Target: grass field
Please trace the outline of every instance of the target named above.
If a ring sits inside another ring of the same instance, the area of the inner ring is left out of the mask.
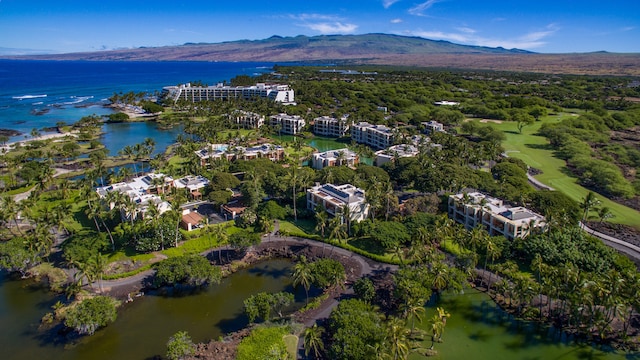
[[[524,128],[522,134],[518,134],[516,122],[490,123],[493,127],[502,131],[506,134],[506,139],[502,144],[509,156],[521,159],[530,166],[542,170],[542,174],[535,176],[541,182],[555,189],[564,193],[580,203],[589,191],[577,183],[577,179],[568,175],[564,160],[556,158],[545,137],[535,135],[543,123],[548,123],[558,122],[565,117],[576,115],[564,113],[546,117],[532,125]],[[601,195],[596,196],[603,203],[600,205],[609,207],[614,215],[610,222],[633,226],[640,229],[640,212],[612,201]]]

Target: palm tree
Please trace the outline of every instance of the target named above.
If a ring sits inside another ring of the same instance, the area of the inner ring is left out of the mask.
[[[318,327],[316,323],[311,327],[305,329],[304,336],[304,342],[305,354],[307,357],[311,353],[313,353],[313,357],[317,359],[321,357],[321,354],[324,349],[324,343],[322,339],[322,335],[324,332],[324,327]]]
[[[390,355],[393,360],[406,359],[411,349],[411,343],[408,334],[408,329],[406,329],[404,322],[397,318],[391,318],[387,323],[387,329],[386,333],[387,335],[386,342],[388,343]]]
[[[411,319],[411,333],[413,333],[415,328],[415,321],[417,318],[419,322],[422,322],[422,318],[421,315],[425,313],[426,309],[425,309],[424,305],[426,301],[422,298],[417,298],[409,297],[407,301],[402,304],[403,314],[406,320]]]
[[[328,219],[329,215],[323,207],[319,203],[316,207],[315,211],[316,225],[315,230],[321,234],[321,239],[323,243],[323,252],[322,256],[324,256],[325,244],[325,231],[327,228],[329,220]]]
[[[430,349],[433,349],[435,342],[441,342],[441,340],[447,320],[450,316],[450,314],[446,312],[443,308],[439,307],[436,310],[437,313],[432,317],[432,344]]]
[[[88,265],[87,270],[92,273],[91,277],[98,280],[99,288],[101,294],[103,291],[102,280],[105,273],[107,269],[108,264],[106,256],[104,256],[99,252],[98,252],[88,259]]]
[[[594,193],[590,191],[582,200],[580,206],[583,210],[583,214],[582,221],[583,222],[587,220],[590,210],[598,206],[601,202],[596,198],[595,193]]]
[[[310,263],[308,263],[306,256],[300,256],[299,261],[295,264],[294,269],[292,276],[293,282],[293,286],[296,287],[300,285],[305,289],[306,297],[306,302],[308,306],[308,291],[314,279],[313,269]]]
[[[610,208],[604,206],[598,209],[598,216],[600,219],[600,223],[601,223],[605,220],[615,217],[615,215],[611,212]]]

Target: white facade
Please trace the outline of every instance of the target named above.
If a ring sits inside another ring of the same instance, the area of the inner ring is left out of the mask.
[[[173,178],[159,173],[150,173],[143,176],[137,177],[128,182],[115,183],[108,186],[98,187],[96,191],[101,199],[108,199],[109,193],[118,192],[129,198],[132,203],[135,204],[135,209],[121,209],[121,220],[143,219],[148,211],[151,204],[155,204],[160,214],[170,210],[172,206],[160,197],[152,192],[160,193],[164,192],[173,185]],[[106,205],[112,210],[116,205],[115,201],[109,200],[111,202]]]
[[[346,135],[349,130],[348,115],[338,119],[331,117],[325,116],[319,117],[314,119],[314,133],[317,135],[331,137],[342,137]]]
[[[420,152],[417,146],[410,144],[398,144],[390,147],[386,149],[375,152],[375,166],[381,166],[386,163],[398,158],[411,157],[417,156]]]
[[[265,116],[256,113],[239,110],[233,112],[230,118],[234,123],[241,126],[246,129],[257,129],[264,125],[265,121]]]
[[[344,149],[331,150],[324,152],[317,152],[312,155],[312,168],[319,170],[328,166],[340,166],[345,165],[353,167],[357,166],[359,163],[359,156],[355,152],[350,150],[347,148],[342,148]]]
[[[374,125],[367,122],[361,122],[353,125],[351,128],[351,133],[352,139],[358,143],[365,144],[378,149],[384,149],[390,147],[394,141],[394,134],[393,130],[386,126],[382,125]]]
[[[511,240],[515,238],[524,238],[531,234],[533,229],[543,230],[546,224],[545,217],[523,207],[513,207],[505,206],[502,200],[487,196],[478,192],[473,192],[466,194],[462,193],[449,196],[448,205],[448,211],[449,217],[459,223],[463,224],[468,229],[472,229],[477,226],[481,225],[485,227],[491,236],[496,236],[501,235]]]
[[[203,87],[197,86],[193,86],[189,83],[176,86],[168,86],[163,88],[163,96],[168,97],[175,102],[182,100],[192,102],[222,100],[237,98],[248,100],[256,98],[266,98],[285,104],[295,104],[294,92],[288,85],[259,83],[253,86],[228,86],[221,84]]]
[[[270,125],[272,126],[279,127],[279,132],[290,135],[295,135],[301,132],[305,125],[306,125],[306,121],[301,117],[297,115],[279,114],[270,117]]]
[[[443,124],[433,120],[430,120],[432,121],[420,123],[425,127],[425,133],[427,134],[431,134],[435,132],[444,132],[444,126]]]
[[[341,216],[344,223],[347,219],[343,218],[343,208],[348,206],[351,222],[358,222],[367,218],[369,211],[369,205],[365,202],[365,191],[350,184],[337,185],[329,184],[322,185],[319,184],[307,190],[307,209],[314,211],[317,205],[321,205],[331,216]]]

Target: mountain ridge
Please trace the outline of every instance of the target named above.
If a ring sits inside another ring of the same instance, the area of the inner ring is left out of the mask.
[[[129,61],[230,61],[335,63],[348,65],[355,64],[388,65],[420,67],[430,67],[558,73],[640,76],[640,54],[627,54],[605,53],[541,54],[519,49],[508,49],[456,44],[450,41],[425,39],[420,37],[378,33],[358,35],[327,35],[309,36],[301,35],[290,37],[274,35],[266,39],[229,41],[217,43],[187,43],[180,45],[156,47],[145,47],[60,54],[48,54],[13,56],[0,56],[3,59],[40,60]]]

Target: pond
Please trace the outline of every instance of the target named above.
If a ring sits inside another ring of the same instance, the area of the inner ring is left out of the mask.
[[[146,295],[120,308],[116,322],[90,336],[80,339],[77,344],[60,343],[60,338],[49,332],[38,331],[39,320],[58,299],[46,292],[31,285],[26,281],[10,280],[4,274],[0,282],[0,347],[14,359],[145,359],[157,355],[165,355],[168,338],[178,331],[187,331],[195,342],[203,342],[243,328],[249,323],[243,312],[243,301],[250,296],[263,291],[272,293],[282,291],[293,292],[290,276],[292,264],[289,260],[268,260],[238,272],[222,280],[221,284],[211,286],[197,293],[174,296]],[[304,305],[304,290],[298,289],[295,307]]]
[[[486,294],[475,290],[465,290],[465,294],[445,294],[435,305],[428,308],[420,327],[428,331],[428,320],[434,315],[436,306],[442,307],[452,315],[448,320],[443,335],[443,343],[436,343],[434,349],[438,351],[438,355],[429,359],[464,359],[487,360],[538,359],[640,359],[640,354],[632,355],[616,352],[607,347],[599,348],[588,345],[576,344],[564,334],[541,324],[516,320],[497,306]],[[412,360],[424,359],[424,357],[413,355],[408,358]],[[423,344],[427,348],[431,346],[430,336]]]

